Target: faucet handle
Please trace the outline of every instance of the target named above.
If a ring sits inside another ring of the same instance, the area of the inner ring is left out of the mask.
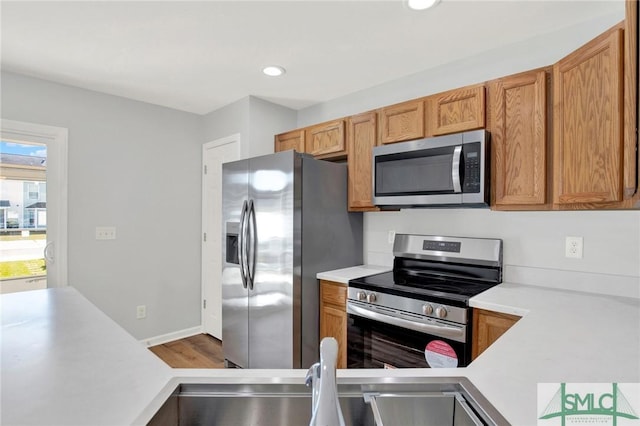
[[[320,364],[319,362],[312,364],[309,368],[306,374],[305,379],[305,385],[308,387],[314,386],[313,385],[316,380],[320,378],[321,371],[320,368]]]

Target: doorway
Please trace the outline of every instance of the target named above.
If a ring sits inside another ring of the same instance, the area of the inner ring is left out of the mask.
[[[17,259],[25,258],[24,252],[29,252],[28,257],[36,257],[35,261],[28,264],[28,273],[5,277],[0,280],[0,292],[4,293],[46,288],[67,286],[67,155],[68,129],[11,120],[1,119],[1,137],[4,147],[16,147],[17,158],[14,154],[12,161],[3,151],[2,173],[3,189],[2,205],[3,225],[0,235],[3,252],[9,247],[13,256]],[[22,158],[22,167],[16,167],[20,155],[32,158]],[[7,198],[10,190],[14,193],[11,200]],[[23,147],[23,151],[18,150],[19,146]]]
[[[222,164],[240,159],[240,134],[236,134],[212,141],[203,145],[202,217],[202,230],[203,234],[202,245],[202,320],[203,332],[209,334],[218,339],[222,339],[222,290],[221,286],[222,258]]]

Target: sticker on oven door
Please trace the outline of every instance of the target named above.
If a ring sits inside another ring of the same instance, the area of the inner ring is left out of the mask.
[[[435,340],[428,343],[425,348],[425,358],[428,365],[432,368],[456,368],[458,365],[458,358],[454,349],[447,343],[441,340]]]

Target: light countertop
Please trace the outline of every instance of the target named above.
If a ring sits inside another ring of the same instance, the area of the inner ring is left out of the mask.
[[[102,312],[71,287],[30,291],[1,295],[2,320],[1,379],[1,425],[130,425],[174,374],[169,367]]]
[[[351,267],[329,271],[319,273],[315,276],[319,279],[331,281],[340,283],[347,284],[349,280],[388,271],[389,271],[393,268],[374,265],[361,265],[359,266]]]
[[[144,424],[180,382],[231,382],[257,380],[304,381],[305,370],[203,370],[171,369],[72,288],[64,288],[2,295],[2,424],[117,425]],[[465,369],[338,370],[338,381],[361,377],[394,376],[398,377],[465,376],[513,425],[534,425],[537,420],[537,384],[568,382],[640,382],[640,300],[503,283],[472,299],[471,306],[524,316],[512,328]]]

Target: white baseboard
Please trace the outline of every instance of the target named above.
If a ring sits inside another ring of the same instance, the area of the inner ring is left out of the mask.
[[[142,344],[148,347],[157,345],[162,344],[173,341],[203,333],[203,330],[201,326],[196,326],[198,327],[194,327],[173,332],[158,336],[147,338],[140,340]]]

